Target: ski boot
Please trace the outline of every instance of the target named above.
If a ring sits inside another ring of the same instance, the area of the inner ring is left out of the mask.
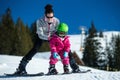
[[[13,74],[18,75],[26,75],[27,74],[26,69],[25,69],[28,62],[27,60],[23,59],[22,59],[20,63],[18,68],[17,68],[15,73]]]
[[[54,75],[58,74],[57,70],[55,69],[55,65],[51,64],[49,70],[48,74],[46,75]]]
[[[80,73],[82,71],[78,68],[80,67],[75,63],[73,64],[72,65],[72,73]]]
[[[17,71],[13,74],[16,75],[26,75],[27,74],[26,70],[20,70],[19,68],[15,70]]]
[[[70,65],[72,69],[72,73],[78,73],[82,71],[80,70],[78,65],[76,64],[78,63],[75,63],[74,59],[73,62],[70,63]]]
[[[69,74],[70,73],[69,70],[68,65],[65,65],[63,66],[64,70],[64,74]]]
[[[72,72],[73,73],[80,73],[81,71],[78,67],[77,69],[73,69]]]
[[[72,73],[77,73],[81,72],[78,65],[75,60],[71,51],[70,50],[69,57],[70,66],[72,69]]]

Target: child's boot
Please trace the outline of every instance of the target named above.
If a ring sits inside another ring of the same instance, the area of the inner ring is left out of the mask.
[[[56,69],[55,70],[55,65],[51,64],[50,63],[50,67],[49,70],[48,75],[54,75],[58,73]]]
[[[69,74],[70,73],[69,70],[68,65],[64,65],[64,74]]]

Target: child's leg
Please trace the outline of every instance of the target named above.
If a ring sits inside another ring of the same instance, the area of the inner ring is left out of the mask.
[[[69,73],[69,57],[64,57],[63,54],[60,54],[60,56],[62,60],[63,65],[64,73],[67,73],[65,74]]]
[[[51,54],[49,64],[54,64],[55,65],[58,61],[58,59],[53,57],[53,54]]]
[[[49,64],[50,64],[48,73],[49,75],[53,75],[58,73],[55,67],[56,62],[57,64],[58,59],[53,57],[53,55],[51,53]]]
[[[64,54],[62,52],[60,53],[59,54],[62,61],[63,65],[69,65],[69,57],[64,57]]]

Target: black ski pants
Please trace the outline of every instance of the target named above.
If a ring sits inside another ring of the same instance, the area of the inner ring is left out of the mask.
[[[36,39],[36,43],[35,41],[33,48],[23,57],[23,60],[28,61],[30,61],[34,55],[38,52],[39,48],[41,47],[43,42],[45,41],[48,42],[47,40],[43,40],[38,37],[38,35],[37,35]]]

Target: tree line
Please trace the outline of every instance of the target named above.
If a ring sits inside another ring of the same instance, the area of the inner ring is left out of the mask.
[[[27,52],[32,48],[34,41],[35,43],[36,29],[36,22],[32,22],[34,23],[30,26],[29,26],[22,21],[20,17],[17,19],[16,23],[14,22],[12,17],[11,14],[11,9],[9,8],[7,8],[5,13],[2,16],[1,14],[0,23],[0,54],[16,55],[22,56],[26,54],[27,54]],[[48,43],[44,42],[46,43],[43,43],[43,44],[39,51],[49,51],[49,47]]]
[[[96,28],[95,27],[94,23],[92,21],[91,26],[90,28],[89,28],[87,37],[86,37],[84,45],[83,58],[84,63],[88,66],[101,69],[105,70],[114,71],[119,71],[120,69],[120,57],[119,59],[120,53],[120,34],[116,35],[112,34],[112,37],[110,42],[109,43],[105,43],[106,47],[105,45],[105,50],[103,47],[102,45],[101,47],[101,42],[98,40],[101,38],[105,37],[104,36],[106,37],[101,30],[98,36],[98,32]],[[104,51],[105,52],[101,52],[103,49]],[[98,38],[99,38],[99,39],[95,39]]]

